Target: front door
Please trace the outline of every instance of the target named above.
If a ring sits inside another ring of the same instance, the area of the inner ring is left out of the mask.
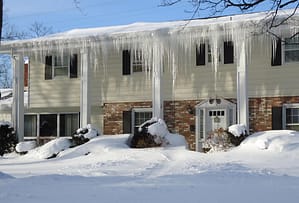
[[[236,120],[236,104],[224,99],[210,99],[201,103],[196,106],[196,151],[202,151],[202,145],[213,131],[220,128],[227,129],[230,125],[235,124]]]
[[[206,124],[207,124],[206,128],[207,132],[208,133],[212,132],[217,129],[221,128],[225,129],[229,126],[227,126],[227,122],[226,109],[210,109],[212,110],[208,110],[208,116]]]

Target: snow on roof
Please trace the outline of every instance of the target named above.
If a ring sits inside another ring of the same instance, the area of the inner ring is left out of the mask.
[[[95,40],[114,38],[122,36],[136,35],[136,33],[144,33],[151,34],[159,32],[160,33],[169,34],[179,32],[181,31],[186,32],[190,29],[193,28],[205,27],[215,25],[233,25],[244,24],[250,26],[250,22],[258,22],[262,20],[265,20],[271,17],[271,12],[261,12],[259,13],[255,13],[238,15],[217,17],[201,19],[186,20],[166,22],[150,23],[142,22],[125,25],[103,27],[95,28],[79,29],[75,29],[68,31],[60,33],[50,35],[38,38],[23,40],[18,40],[6,42],[2,42],[2,52],[9,51],[11,47],[15,47],[20,48],[29,43],[32,46],[42,46],[47,45],[47,43],[55,41],[57,43],[65,43],[69,41],[86,39]],[[282,17],[290,15],[294,10],[285,10],[283,11],[279,11],[278,15]],[[298,12],[296,12],[297,17]]]

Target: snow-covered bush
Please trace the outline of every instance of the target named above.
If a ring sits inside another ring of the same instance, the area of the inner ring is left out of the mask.
[[[0,122],[0,156],[2,156],[6,153],[10,153],[10,152],[14,151],[17,141],[15,133],[13,128],[9,122]]]
[[[246,126],[237,124],[231,126],[226,130],[222,128],[215,129],[215,130],[210,133],[209,133],[208,137],[204,143],[203,142],[203,146],[204,152],[225,151],[229,149],[230,148],[240,145],[240,144],[248,135],[245,127]]]
[[[33,149],[37,147],[37,145],[36,141],[25,141],[23,142],[19,142],[16,146],[15,148],[17,153],[24,154],[26,154],[28,151]]]
[[[76,146],[81,145],[87,142],[91,139],[95,137],[100,135],[99,131],[90,124],[88,124],[85,128],[81,128],[77,129],[75,133],[72,136],[73,145]]]
[[[66,149],[70,148],[71,144],[71,142],[68,138],[62,137],[61,138],[57,138],[53,140],[52,140],[47,143],[36,149],[36,152],[39,157],[43,159],[48,159],[56,157],[60,152],[65,150]]]
[[[138,148],[155,147],[164,145],[168,144],[166,137],[169,133],[169,132],[165,123],[164,120],[160,119],[154,117],[154,118],[143,123],[134,134],[130,137],[128,141],[128,145],[133,148]]]

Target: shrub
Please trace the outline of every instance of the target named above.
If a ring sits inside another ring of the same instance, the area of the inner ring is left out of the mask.
[[[222,128],[218,128],[211,132],[206,140],[203,144],[203,151],[206,152],[221,151],[225,151],[229,149],[230,148],[240,145],[241,142],[248,136],[246,132],[246,134],[241,134],[237,136],[233,134],[227,130],[225,130]]]
[[[8,153],[13,152],[15,147],[17,143],[17,141],[15,133],[13,127],[11,127],[11,125],[7,123],[0,123],[0,156],[2,156],[6,153]]]
[[[88,124],[85,128],[81,128],[77,129],[75,133],[72,135],[73,147],[80,145],[81,145],[87,142],[91,139],[95,137],[100,135],[99,131],[95,128],[93,128],[91,124]]]

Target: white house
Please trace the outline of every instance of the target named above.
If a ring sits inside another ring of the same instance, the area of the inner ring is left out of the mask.
[[[184,21],[157,23],[137,23],[129,25],[75,30],[34,39],[5,42],[1,43],[0,52],[12,54],[14,73],[14,95],[12,120],[20,140],[27,139],[37,139],[40,143],[58,136],[70,136],[76,128],[92,123],[106,134],[133,133],[136,126],[154,116],[163,118],[171,131],[177,132],[185,136],[191,150],[201,150],[201,144],[214,129],[225,128],[234,123],[243,123],[251,131],[274,129],[297,129],[299,124],[299,90],[297,86],[299,53],[299,37],[293,34],[298,33],[298,22],[291,20],[298,18],[297,14],[278,28],[271,31],[275,34],[266,33],[263,24],[269,21],[267,13],[250,14]],[[27,105],[24,109],[24,69],[23,60],[24,56],[29,57],[29,80]],[[288,15],[289,11],[279,13],[280,18]]]

